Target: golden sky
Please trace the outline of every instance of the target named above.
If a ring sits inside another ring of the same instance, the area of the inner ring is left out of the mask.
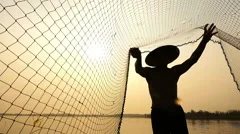
[[[190,19],[195,17],[195,12],[189,14],[189,8],[183,8],[177,12],[187,16],[174,15],[173,20],[166,19],[175,8],[175,5],[180,3],[168,3],[170,6],[168,10],[159,11],[158,9],[148,10],[148,6],[141,6],[142,11],[137,8],[130,8],[131,6],[140,5],[147,2],[138,0],[139,4],[131,1],[125,1],[122,5],[122,12],[117,16],[119,20],[112,19],[117,11],[112,8],[106,14],[105,9],[99,10],[91,10],[80,5],[76,6],[67,13],[54,7],[60,3],[52,4],[48,1],[37,3],[25,1],[16,3],[13,1],[4,1],[0,3],[8,8],[2,9],[0,14],[3,19],[0,19],[0,32],[0,87],[1,85],[0,95],[9,102],[15,102],[24,104],[25,100],[20,98],[20,91],[38,100],[40,95],[47,92],[48,99],[53,92],[49,81],[53,82],[51,84],[58,85],[58,88],[53,96],[57,98],[63,92],[68,92],[70,85],[74,85],[74,89],[78,89],[75,85],[85,85],[79,89],[79,94],[87,96],[84,88],[91,90],[99,89],[99,93],[105,91],[113,96],[105,98],[108,107],[112,102],[117,101],[121,104],[122,102],[118,97],[122,95],[120,90],[109,91],[109,89],[124,89],[124,80],[126,61],[126,54],[129,46],[152,46],[148,44],[162,39],[200,26],[207,21],[215,20],[209,16],[198,20],[195,26],[191,24],[195,22]],[[189,71],[180,78],[178,85],[179,93],[179,97],[184,108],[187,112],[192,109],[196,110],[223,111],[230,109],[238,109],[240,105],[240,94],[232,78],[219,45],[210,43],[197,64],[192,67]],[[125,113],[149,113],[151,105],[146,81],[134,72],[134,66],[135,59],[131,60],[127,96]],[[181,48],[181,57],[175,62],[172,65],[181,63],[189,57],[198,43],[195,43]],[[37,90],[36,95],[32,95],[33,90],[22,90],[26,87],[30,89],[37,88],[33,84],[37,85],[42,90]],[[182,39],[181,42],[185,42],[196,39],[202,32],[196,36],[193,32],[189,40]],[[222,26],[226,32],[236,29],[229,26],[227,29]],[[209,12],[213,8],[209,7],[203,7],[205,12]],[[75,10],[81,11],[77,17],[73,15]],[[171,39],[170,43],[176,43],[180,40]],[[29,4],[36,5],[36,12]],[[235,21],[236,17],[232,17],[229,21]],[[68,9],[70,7],[65,3],[63,6]],[[152,19],[156,17],[156,20],[148,21],[149,17]],[[99,14],[94,13],[94,17],[90,17],[93,11]],[[10,91],[10,85],[16,89]],[[192,9],[199,4],[193,4]],[[221,8],[214,10],[214,13],[221,9]],[[48,100],[42,97],[42,101]],[[89,104],[93,102],[89,98]],[[48,5],[47,10],[44,5]],[[8,95],[4,93],[8,90]],[[107,2],[103,4],[110,5]],[[23,12],[20,8],[24,8]],[[55,77],[57,73],[59,77]],[[104,81],[100,81],[103,77]],[[97,99],[102,99],[101,96]],[[118,3],[111,3],[115,5]]]

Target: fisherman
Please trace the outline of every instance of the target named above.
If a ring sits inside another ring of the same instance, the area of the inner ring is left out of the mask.
[[[188,134],[188,130],[184,111],[180,104],[177,103],[178,99],[177,92],[177,83],[180,76],[190,69],[198,60],[202,54],[207,44],[210,40],[212,36],[218,32],[214,32],[216,26],[212,23],[209,28],[207,23],[204,28],[204,32],[203,37],[200,43],[196,49],[192,54],[191,57],[181,64],[171,67],[173,68],[168,68],[167,65],[172,62],[178,57],[180,52],[178,47],[171,45],[167,45],[159,47],[150,52],[147,56],[145,60],[146,64],[152,67],[142,67],[141,58],[141,51],[137,48],[131,48],[130,53],[133,57],[137,59],[135,65],[135,69],[138,74],[145,78],[148,84],[150,96],[152,101],[151,120],[153,132],[155,134]]]

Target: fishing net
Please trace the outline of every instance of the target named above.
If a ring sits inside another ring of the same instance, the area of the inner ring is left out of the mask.
[[[205,24],[214,22],[217,25],[218,33],[217,37],[221,40],[216,43],[220,44],[233,77],[238,89],[240,89],[239,57],[240,51],[240,1],[236,0],[232,1],[214,0],[216,1],[202,0],[184,0],[180,1],[176,0],[96,0],[0,0],[0,106],[0,133],[20,133],[24,134],[31,133],[81,133],[85,134],[96,133],[118,133],[120,129],[125,99],[129,58],[129,48],[147,46],[162,40],[168,38],[196,29],[201,29]],[[185,42],[197,40],[199,37],[190,38]]]

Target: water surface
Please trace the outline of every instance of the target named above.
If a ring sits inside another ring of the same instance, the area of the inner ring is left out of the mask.
[[[240,134],[240,121],[222,120],[187,120],[188,127],[189,131],[190,134]],[[121,134],[152,134],[151,126],[151,122],[150,118],[123,118],[123,120],[121,128]]]

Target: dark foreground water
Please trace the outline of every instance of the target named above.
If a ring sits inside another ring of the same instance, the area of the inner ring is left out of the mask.
[[[240,121],[220,120],[187,120],[188,127],[189,131],[190,134],[240,134]],[[150,118],[123,118],[123,120],[121,130],[121,134],[152,134]]]

